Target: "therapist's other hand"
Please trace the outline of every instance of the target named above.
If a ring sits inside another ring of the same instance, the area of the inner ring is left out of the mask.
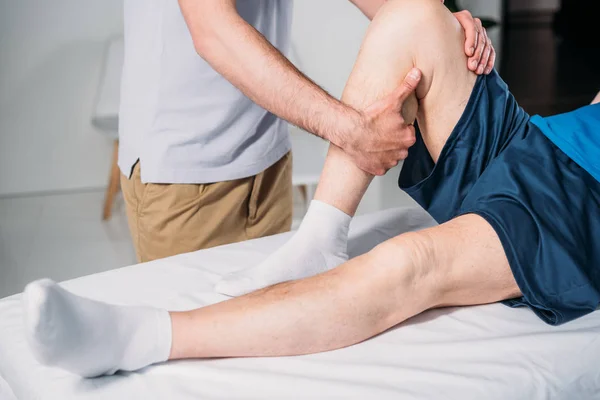
[[[480,18],[474,18],[469,11],[465,10],[453,14],[464,29],[466,37],[465,48],[465,52],[468,57],[468,69],[479,75],[491,73],[495,63],[496,57],[496,53],[491,41],[488,37],[486,29],[482,25]]]
[[[421,79],[422,75],[421,71],[415,68],[409,72],[404,81],[393,93],[373,104],[360,113],[358,129],[354,129],[341,146],[345,152],[351,156],[357,166],[363,170],[373,175],[383,175],[390,169],[396,166],[400,160],[405,159],[408,155],[408,148],[416,142],[415,129],[412,124],[416,115],[418,105],[414,94]]]

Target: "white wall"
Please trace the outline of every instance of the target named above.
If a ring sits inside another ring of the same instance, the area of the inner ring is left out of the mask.
[[[294,5],[293,42],[299,56],[298,63],[306,74],[315,80],[333,95],[339,98],[351,71],[369,22],[363,14],[347,0],[296,0]]]
[[[52,0],[0,0],[0,195],[104,186],[106,182],[110,160],[111,142],[92,127],[89,120],[103,59],[105,40],[122,32],[122,0]]]

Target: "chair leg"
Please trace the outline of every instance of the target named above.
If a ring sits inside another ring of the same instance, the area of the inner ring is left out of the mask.
[[[118,140],[115,140],[113,148],[113,152],[111,168],[108,186],[106,190],[105,197],[103,215],[103,220],[105,221],[110,219],[112,214],[112,209],[115,197],[118,192],[120,188],[120,171],[117,163],[118,161]]]
[[[308,201],[309,203],[308,194],[308,189],[307,185],[299,185],[298,188],[302,196],[304,208],[304,211],[307,211],[308,207]]]

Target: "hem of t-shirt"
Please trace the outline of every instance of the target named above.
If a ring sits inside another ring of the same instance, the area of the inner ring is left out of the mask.
[[[142,165],[141,172],[141,183],[171,184],[206,184],[241,179],[256,175],[272,166],[291,150],[291,144],[289,140],[285,140],[257,161],[253,163],[241,166],[234,164],[211,168],[167,168],[144,161],[143,155],[140,159]]]
[[[139,160],[139,156],[127,156],[123,154],[119,154],[119,158],[117,164],[122,174],[128,178],[126,179],[131,179],[133,172],[134,167]],[[122,153],[124,152],[119,152]]]
[[[595,168],[593,164],[587,162],[585,157],[567,140],[565,140],[555,134],[541,116],[536,115],[531,118],[531,123],[538,127],[547,138],[564,153],[573,161],[586,171],[600,183],[600,169]]]

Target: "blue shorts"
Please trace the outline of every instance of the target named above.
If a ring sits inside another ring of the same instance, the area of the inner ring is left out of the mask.
[[[528,306],[543,320],[552,325],[562,324],[596,310],[600,303],[600,183],[553,144],[530,120],[529,116],[520,108],[497,72],[479,77],[463,115],[451,134],[436,164],[432,160],[419,133],[400,174],[399,185],[440,223],[462,215],[472,213],[483,217],[493,228],[499,237],[522,296],[505,302],[509,307]]]

